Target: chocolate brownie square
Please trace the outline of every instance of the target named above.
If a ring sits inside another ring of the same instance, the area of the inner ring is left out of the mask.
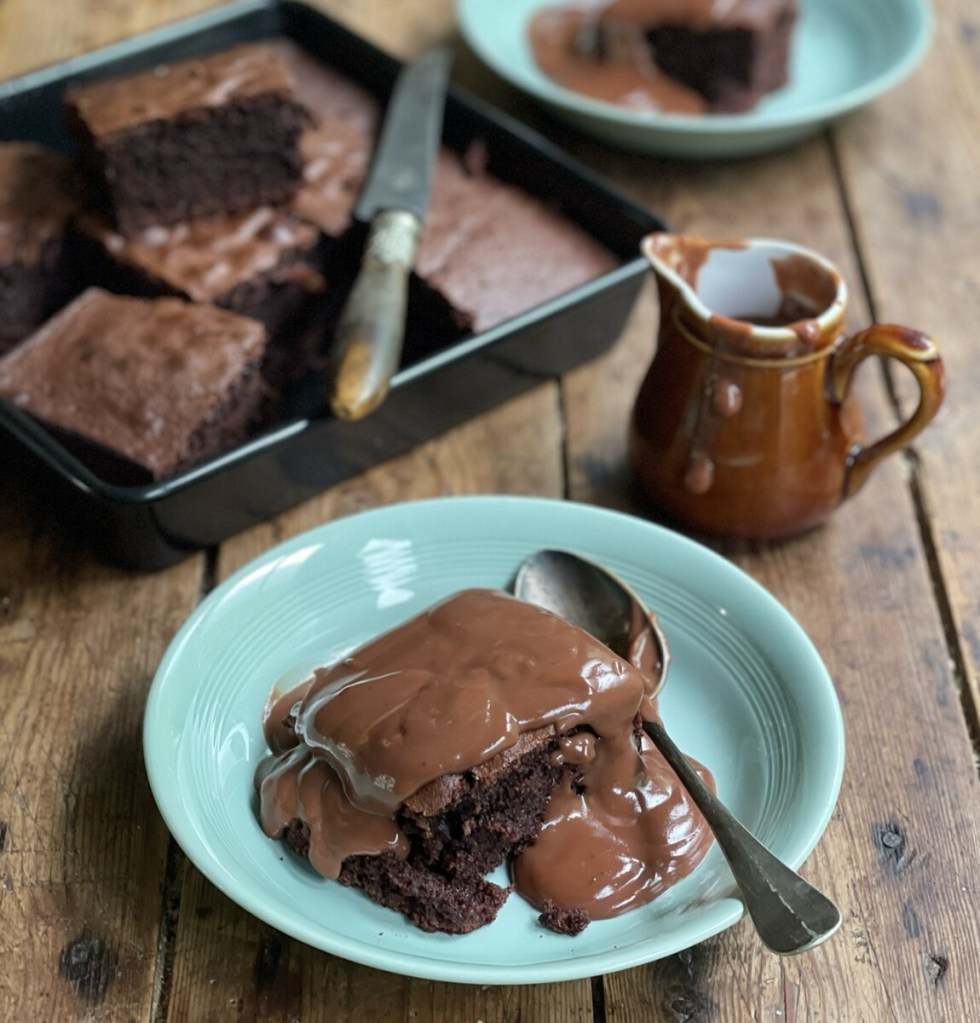
[[[406,350],[433,351],[472,332],[485,330],[604,273],[619,264],[615,257],[563,214],[525,191],[487,173],[484,146],[475,142],[462,158],[446,146],[441,148],[410,289]],[[361,255],[352,213],[372,155],[381,111],[377,99],[355,82],[311,57],[287,39],[271,43],[294,79],[297,96],[317,116],[300,143],[305,159],[303,180],[290,208],[341,244],[329,250],[330,282],[342,292],[349,284]]]
[[[77,135],[90,178],[103,190],[121,230],[128,234],[153,224],[166,224],[288,201],[300,183],[303,165],[298,142],[311,117],[294,95],[292,78],[273,50],[264,44],[246,44],[183,62],[159,66],[136,74],[86,84],[68,92],[65,99],[68,128]]]
[[[35,142],[17,141],[0,144],[0,356],[28,335],[69,298],[75,287],[71,267],[68,225],[77,205],[79,193],[78,184],[68,158]]]
[[[413,269],[429,293],[428,304],[441,303],[461,330],[482,332],[604,274],[619,264],[611,252],[569,219],[537,197],[486,172],[483,148],[474,144],[462,158],[444,147],[439,156],[429,210],[422,231]]]
[[[302,182],[289,206],[293,212],[318,226],[328,238],[338,238],[351,227],[353,209],[362,186],[373,151],[381,110],[377,99],[360,85],[336,69],[325,65],[288,39],[278,39],[269,44],[284,63],[294,80],[297,98],[306,108],[315,113],[314,120],[304,133],[300,144],[304,162]]]
[[[167,297],[151,300],[118,296],[90,287],[23,343],[0,360],[0,395],[64,435],[108,450],[145,470],[153,479],[162,479],[213,456],[242,440],[262,409],[268,393],[259,371],[267,336],[261,323],[217,308]]]
[[[326,284],[319,268],[319,231],[313,226],[267,205],[247,212],[180,222],[173,225],[148,227],[129,235],[118,232],[103,217],[89,213],[79,219],[79,231],[99,282],[113,291],[147,297],[172,295],[192,301],[210,303],[262,321],[271,335],[312,295],[322,292]]]

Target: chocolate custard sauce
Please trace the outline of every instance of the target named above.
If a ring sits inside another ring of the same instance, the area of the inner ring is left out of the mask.
[[[569,767],[549,803],[540,836],[513,864],[515,888],[538,908],[550,900],[568,909],[583,909],[594,919],[609,917],[649,901],[700,863],[712,840],[711,832],[666,763],[634,725],[642,708],[650,714],[649,677],[579,629],[549,613],[496,591],[477,589],[460,592],[369,643],[286,694],[272,694],[263,722],[272,754],[257,768],[262,827],[274,838],[297,816],[310,824],[310,862],[324,876],[336,878],[345,857],[360,853],[409,852],[394,815],[403,801],[442,776],[474,767],[513,745],[524,732],[551,726],[559,732],[558,762]]]
[[[593,15],[580,7],[557,6],[542,9],[534,15],[529,25],[529,38],[535,62],[544,74],[567,89],[592,98],[634,109],[698,115],[708,111],[708,104],[704,96],[660,71],[652,60],[649,47],[640,29],[625,23],[621,29],[605,33],[602,52],[591,51],[581,43],[592,35],[587,22]]]

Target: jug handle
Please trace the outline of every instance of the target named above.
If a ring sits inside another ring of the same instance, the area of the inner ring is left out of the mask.
[[[875,324],[848,337],[836,350],[829,364],[828,387],[831,400],[840,404],[847,395],[857,368],[867,357],[876,356],[896,359],[908,367],[918,384],[920,401],[912,415],[891,432],[869,446],[857,444],[850,450],[840,500],[855,494],[882,459],[906,446],[935,417],[945,394],[945,371],[937,345],[931,338],[913,329],[893,324]]]

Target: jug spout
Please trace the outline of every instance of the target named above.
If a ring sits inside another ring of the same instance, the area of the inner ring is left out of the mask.
[[[846,300],[846,290],[836,267],[814,253],[791,244],[764,239],[715,240],[657,231],[643,239],[642,248],[656,276],[661,304],[661,320],[680,318],[707,342],[754,357],[782,357],[803,354],[832,341]]]
[[[747,306],[742,305],[746,292],[766,292],[757,300],[767,307],[773,301],[777,286],[758,240],[718,240],[666,232],[655,232],[643,239],[642,248],[655,274],[661,306],[661,319],[682,311],[686,319],[705,326],[716,322],[718,316],[737,321],[750,318],[751,314]]]
[[[676,305],[680,303],[693,310],[704,312],[705,319],[711,313],[702,307],[696,288],[699,270],[706,260],[711,250],[717,243],[703,239],[665,232],[656,232],[643,239],[642,250],[651,265],[656,280],[662,317],[672,314]]]

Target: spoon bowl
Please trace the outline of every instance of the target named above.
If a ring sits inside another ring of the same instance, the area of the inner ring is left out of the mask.
[[[656,614],[650,611],[625,582],[608,570],[582,557],[561,550],[543,549],[529,556],[519,567],[514,586],[515,595],[526,601],[545,608],[601,640],[606,646],[644,672],[648,679],[647,698],[653,700],[663,687],[670,663],[668,644]]]
[[[667,733],[648,698],[641,710],[643,729],[677,775],[708,824],[730,866],[742,900],[764,944],[781,956],[798,953],[820,945],[840,927],[841,913],[834,903],[771,853],[734,817],[695,771]],[[541,550],[524,559],[515,577],[514,590],[516,597],[544,608],[581,627],[644,671],[652,671],[650,697],[661,688],[669,661],[667,644],[656,618],[627,584],[601,565],[567,551]],[[637,665],[632,655],[637,644],[646,646],[645,661]]]

